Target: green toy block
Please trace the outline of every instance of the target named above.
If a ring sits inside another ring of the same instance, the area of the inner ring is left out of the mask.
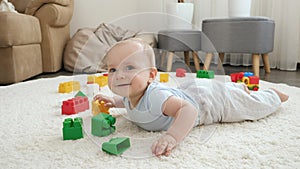
[[[87,96],[81,91],[78,91],[76,95],[74,96],[76,97],[80,96],[85,97]]]
[[[129,138],[125,137],[116,137],[118,138],[113,138],[108,141],[110,142],[104,142],[102,145],[102,150],[110,154],[118,155],[121,154],[129,148],[130,148],[130,142]]]
[[[92,127],[92,131],[91,131],[93,135],[98,136],[100,137],[109,135],[115,131],[116,129],[114,125],[116,121],[116,119],[110,115],[105,113],[101,113],[97,115],[93,117],[92,116],[92,121],[91,123]]]
[[[199,78],[209,78],[210,79],[214,78],[214,71],[208,70],[197,70],[197,74],[196,77]]]
[[[78,117],[74,118],[74,120],[71,118],[66,118],[63,123],[63,140],[73,140],[83,138],[82,126],[83,122],[81,117]]]

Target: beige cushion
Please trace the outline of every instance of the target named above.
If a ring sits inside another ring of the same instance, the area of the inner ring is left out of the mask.
[[[15,45],[19,45],[32,44],[41,43],[41,33],[39,21],[36,17],[31,16],[12,12],[2,12],[0,16],[0,21],[1,25],[0,28],[0,47],[6,47]]]
[[[64,52],[64,56],[63,60],[64,64],[64,68],[68,71],[81,72],[94,72],[105,71],[105,69],[102,69],[104,65],[102,62],[102,58],[104,57],[103,52],[102,50],[97,50],[102,44],[94,33],[95,29],[89,28],[82,28],[77,31],[72,38],[67,44]]]

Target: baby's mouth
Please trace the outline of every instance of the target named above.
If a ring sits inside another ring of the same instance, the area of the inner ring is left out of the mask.
[[[121,84],[115,85],[118,87],[122,87],[132,85],[129,83],[127,84]]]

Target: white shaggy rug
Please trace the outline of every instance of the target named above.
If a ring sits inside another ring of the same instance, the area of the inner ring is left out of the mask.
[[[87,119],[84,120],[84,139],[63,141],[62,136],[62,122],[67,116],[61,115],[60,105],[62,100],[73,96],[74,94],[61,94],[57,93],[59,83],[79,79],[87,79],[83,74],[79,76],[62,76],[54,78],[42,79],[24,82],[8,86],[0,86],[1,141],[0,164],[1,168],[131,168],[204,168],[300,168],[300,115],[299,111],[300,89],[283,84],[274,84],[260,80],[261,88],[275,87],[290,95],[289,101],[283,104],[279,110],[267,118],[252,122],[248,121],[239,123],[219,124],[194,128],[190,134],[172,153],[170,157],[151,157],[150,148],[151,142],[161,134],[143,131],[130,123],[122,116],[117,118],[117,131],[108,137],[99,138],[90,135]],[[130,137],[132,147],[121,156],[116,156],[107,154],[101,150],[101,143],[113,137],[124,136]],[[79,114],[85,117],[91,111],[87,111]]]

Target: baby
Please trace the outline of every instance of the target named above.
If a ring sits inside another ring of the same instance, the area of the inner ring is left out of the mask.
[[[249,92],[244,83],[234,83],[230,82],[226,83],[211,79],[204,79],[194,78],[184,83],[178,88],[171,88],[155,81],[157,70],[155,67],[155,56],[152,48],[141,40],[133,38],[116,43],[107,53],[104,60],[108,67],[108,83],[110,90],[119,96],[111,97],[99,94],[95,96],[94,100],[104,101],[108,107],[126,108],[128,116],[133,123],[146,130],[151,131],[161,131],[166,130],[166,133],[153,143],[152,148],[152,153],[158,156],[162,155],[169,156],[173,148],[184,139],[195,126],[220,122],[237,122],[247,120],[255,120],[266,117],[277,110],[283,101],[288,100],[288,96],[275,89],[262,90],[255,92]]]

